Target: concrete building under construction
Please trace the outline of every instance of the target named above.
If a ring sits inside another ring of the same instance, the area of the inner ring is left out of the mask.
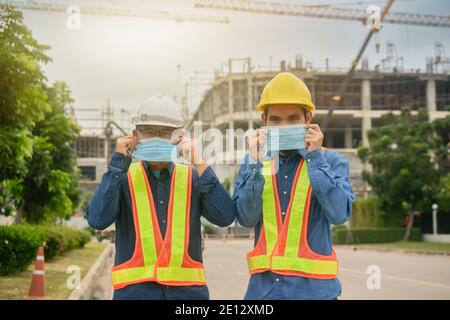
[[[364,193],[364,186],[360,177],[363,166],[356,155],[356,149],[360,146],[368,146],[367,131],[383,124],[383,115],[392,112],[398,115],[402,107],[409,107],[415,114],[419,108],[424,107],[428,109],[431,120],[450,115],[450,73],[446,70],[436,70],[432,64],[428,62],[426,73],[419,70],[409,70],[385,65],[372,70],[368,69],[368,60],[364,60],[361,68],[356,71],[333,113],[332,119],[327,126],[325,145],[345,155],[350,162],[351,178],[355,193],[360,194]],[[215,127],[225,133],[225,129],[243,129],[256,128],[261,125],[260,116],[256,109],[263,88],[278,72],[289,71],[305,81],[311,92],[316,108],[313,121],[320,125],[325,117],[337,91],[346,74],[345,70],[334,70],[328,67],[320,70],[303,63],[302,58],[298,57],[292,67],[283,60],[277,69],[256,71],[252,66],[250,59],[230,59],[225,66],[225,72],[216,72],[212,86],[206,91],[198,108],[188,124],[192,129],[195,121],[202,121],[203,130]],[[216,165],[215,170],[221,180],[229,178],[232,182],[239,165]],[[240,70],[234,70],[234,65],[240,63]]]
[[[71,146],[75,153],[77,158],[77,165],[80,171],[81,179],[81,186],[87,190],[94,191],[101,180],[102,175],[106,172],[108,161],[115,147],[117,138],[128,134],[130,127],[129,112],[124,109],[114,112],[109,98],[106,105],[100,108],[86,109],[77,109],[78,114],[75,116],[75,111],[72,107],[68,112],[74,120],[81,124],[82,131],[77,140],[73,142]]]

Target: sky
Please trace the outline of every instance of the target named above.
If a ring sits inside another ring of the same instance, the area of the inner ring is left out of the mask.
[[[230,24],[221,24],[142,19],[127,17],[81,15],[81,28],[76,30],[67,29],[68,14],[30,11],[24,11],[25,22],[40,42],[52,46],[48,53],[54,61],[44,67],[49,82],[64,80],[69,84],[75,99],[75,110],[79,119],[96,118],[93,122],[82,122],[86,126],[99,126],[100,111],[109,97],[115,110],[125,109],[131,114],[135,113],[142,102],[150,96],[162,93],[171,96],[184,94],[184,83],[198,72],[205,78],[212,76],[212,72],[229,59],[251,57],[254,67],[268,67],[271,60],[273,65],[278,67],[280,59],[294,63],[296,54],[302,54],[304,61],[311,61],[315,67],[324,68],[327,57],[331,67],[348,68],[360,47],[368,29],[359,22],[332,20],[194,8],[195,0],[60,0],[37,0],[34,2],[52,2],[68,4],[141,8],[182,13],[190,13],[229,17]],[[373,39],[363,56],[368,57],[371,69],[386,56],[386,42],[394,43],[399,56],[403,56],[405,68],[424,69],[426,57],[434,56],[435,41],[442,43],[450,56],[450,28],[439,28],[385,24],[382,29]],[[446,15],[450,15],[450,0],[398,0],[390,11]],[[202,79],[201,84],[189,86],[189,112],[195,111],[204,89],[208,86],[207,79]],[[290,1],[273,0],[273,1],[299,4],[348,3],[356,0]],[[361,0],[364,5],[346,7],[364,9],[370,4],[383,5],[382,1]],[[375,43],[380,43],[380,54],[375,51]],[[126,123],[128,118],[126,112],[121,120]],[[81,109],[94,109],[88,112]],[[180,65],[179,73],[176,65]]]

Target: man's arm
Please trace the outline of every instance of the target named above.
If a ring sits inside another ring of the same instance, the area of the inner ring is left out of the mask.
[[[220,183],[212,168],[208,166],[196,180],[197,187],[199,191],[201,199],[202,214],[207,220],[216,225],[222,227],[226,227],[233,223],[235,216],[235,211],[233,203],[228,193]]]
[[[131,159],[118,152],[114,152],[109,163],[107,172],[103,175],[101,183],[97,188],[90,203],[87,208],[87,218],[89,225],[95,229],[100,230],[106,229],[108,227],[114,222],[120,210],[120,206],[121,196],[120,192],[122,175],[126,174],[131,163]]]
[[[261,173],[262,167],[261,163],[256,163],[251,160],[249,156],[247,156],[244,162],[241,166],[235,184],[233,199],[236,209],[236,216],[238,221],[242,226],[251,228],[257,225],[261,218],[262,214],[262,194],[264,186],[264,178]]]
[[[352,203],[355,199],[349,179],[349,167],[348,160],[344,157],[334,152],[329,152],[327,157],[321,147],[310,152],[305,155],[311,185],[314,193],[325,213],[326,217],[330,223],[337,225],[344,223],[351,217],[352,209]]]

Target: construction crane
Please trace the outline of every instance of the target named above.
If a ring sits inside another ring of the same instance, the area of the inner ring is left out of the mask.
[[[356,20],[366,23],[368,13],[364,10],[333,7],[332,5],[301,5],[249,0],[200,0],[194,5],[198,8],[221,9],[245,12],[260,13],[291,16],[298,16],[329,19]],[[380,22],[398,24],[434,27],[450,27],[450,16],[440,16],[436,15],[389,12],[395,0],[389,0],[381,11],[380,16]],[[356,56],[352,61],[351,66],[336,92],[331,98],[331,102],[326,115],[321,124],[322,131],[326,132],[334,111],[342,101],[342,97],[350,82],[357,66],[372,36],[380,30],[375,27],[371,27],[360,48]],[[430,65],[434,64],[431,61]]]
[[[336,94],[333,96],[331,105],[328,107],[328,111],[326,116],[321,125],[323,132],[326,132],[328,125],[331,120],[334,110],[342,99],[342,97],[350,82],[353,77],[356,68],[370,40],[375,33],[379,31],[379,30],[375,28],[371,28],[368,33],[363,43],[363,44],[358,52],[356,57],[352,62],[351,66],[346,75],[344,79],[341,83],[338,89]],[[389,11],[393,5],[395,0],[389,0],[383,9],[380,16],[380,22],[384,22],[387,15]]]
[[[143,8],[141,9],[134,9],[123,7],[89,6],[79,6],[81,13],[91,15],[120,16],[125,16],[149,19],[170,20],[178,22],[186,22],[184,21],[195,22],[220,23],[228,24],[230,20],[226,17],[179,13],[175,13],[163,11],[155,11]],[[71,4],[53,3],[46,3],[34,1],[22,1],[0,0],[0,4],[10,4],[18,9],[25,10],[43,11],[52,12],[62,12],[66,13]]]
[[[316,18],[360,21],[365,24],[368,14],[366,10],[358,9],[333,7],[330,5],[303,5],[251,0],[198,0],[195,5],[196,8],[218,9],[245,12],[292,16],[298,16]],[[450,16],[444,16],[425,14],[421,14],[397,12],[390,12],[384,19],[385,23],[422,26],[441,27],[450,28]]]

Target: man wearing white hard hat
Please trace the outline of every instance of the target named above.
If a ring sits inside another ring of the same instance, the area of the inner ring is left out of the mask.
[[[132,120],[135,129],[132,135],[117,139],[115,151],[112,155],[108,168],[87,209],[87,220],[94,229],[105,229],[114,222],[116,226],[116,252],[115,263],[112,269],[112,282],[114,289],[114,299],[180,300],[193,299],[209,299],[209,293],[206,285],[201,250],[201,229],[200,216],[204,217],[212,223],[222,227],[230,225],[234,220],[234,206],[228,194],[219,182],[213,170],[207,166],[201,155],[196,150],[195,141],[190,139],[183,133],[184,119],[177,104],[167,96],[159,95],[146,101]]]

